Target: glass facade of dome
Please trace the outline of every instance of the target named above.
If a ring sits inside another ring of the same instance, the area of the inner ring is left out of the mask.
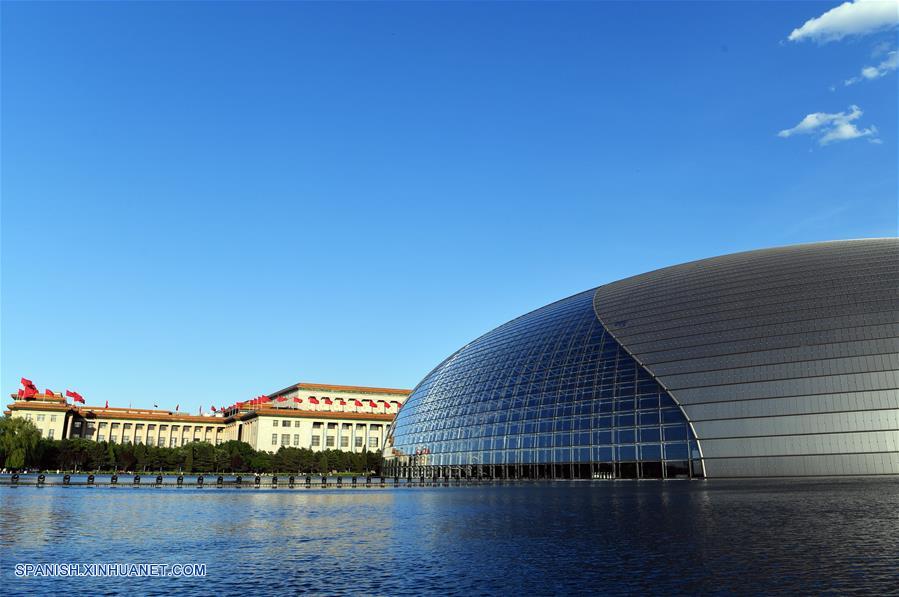
[[[464,347],[441,364],[418,385],[400,412],[388,443],[388,473],[404,476],[483,476],[497,478],[671,478],[703,475],[700,454],[683,413],[665,390],[627,353],[598,320],[593,309],[593,290],[552,304],[507,323]]]

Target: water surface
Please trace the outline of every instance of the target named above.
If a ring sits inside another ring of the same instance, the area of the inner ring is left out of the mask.
[[[397,489],[261,489],[89,487],[0,487],[0,562],[5,587],[13,594],[47,594],[54,591],[159,594],[180,590],[221,595],[313,592],[317,593],[418,594],[429,591],[452,594],[689,593],[899,592],[899,479],[648,482],[598,482]],[[16,562],[206,563],[207,578],[15,578],[11,570]]]

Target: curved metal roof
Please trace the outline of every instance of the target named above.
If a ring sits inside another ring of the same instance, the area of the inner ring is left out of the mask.
[[[836,460],[861,473],[899,472],[899,239],[889,238],[816,243],[732,254],[665,268],[602,286],[594,294],[594,309],[606,328],[681,404],[701,443],[709,475],[840,473],[831,462]],[[835,456],[801,461],[794,457],[814,454]],[[879,458],[860,458],[861,454],[877,453]]]

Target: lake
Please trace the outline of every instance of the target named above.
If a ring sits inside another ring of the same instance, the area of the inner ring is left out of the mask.
[[[52,592],[161,594],[184,591],[221,595],[283,593],[447,594],[692,593],[899,592],[899,478],[862,478],[837,480],[581,482],[394,489],[275,489],[0,486],[2,566],[5,594],[45,595]],[[16,578],[13,573],[15,563],[207,563],[206,578]]]

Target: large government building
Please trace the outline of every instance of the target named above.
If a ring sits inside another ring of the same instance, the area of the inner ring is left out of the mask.
[[[196,441],[218,444],[231,440],[245,441],[255,449],[273,452],[284,446],[316,450],[333,449],[356,452],[381,450],[395,415],[409,394],[409,390],[381,388],[300,383],[263,397],[234,404],[221,410],[213,416],[198,416],[173,411],[72,405],[58,394],[39,394],[27,399],[19,397],[8,407],[10,416],[30,419],[46,438],[85,438],[91,440],[173,447]]]
[[[512,320],[462,347],[425,376],[398,414],[386,446],[387,471],[402,475],[464,475],[512,478],[643,478],[854,475],[899,474],[899,238],[817,243],[726,255],[661,269],[582,292]]]

